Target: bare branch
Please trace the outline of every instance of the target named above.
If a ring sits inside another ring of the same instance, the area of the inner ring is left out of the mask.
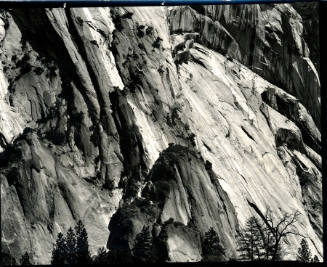
[[[287,223],[280,233],[281,236],[285,236],[284,230],[285,232],[287,228],[291,226],[296,222],[297,222],[297,218],[301,213],[300,214],[297,210],[293,215],[292,219]]]

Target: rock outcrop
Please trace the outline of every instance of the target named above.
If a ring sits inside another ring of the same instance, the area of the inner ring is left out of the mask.
[[[309,19],[303,9],[286,4],[218,6],[98,8],[5,10],[0,12],[0,156],[2,252],[4,256],[19,259],[25,251],[29,251],[33,263],[49,264],[53,244],[58,233],[65,232],[81,218],[88,232],[92,254],[100,247],[125,250],[133,247],[135,237],[145,225],[150,227],[154,241],[166,234],[165,249],[170,261],[198,261],[202,260],[201,239],[211,226],[216,230],[226,252],[222,260],[237,258],[238,234],[248,218],[256,213],[250,203],[263,213],[269,208],[277,219],[285,212],[299,211],[301,215],[295,226],[298,231],[307,235],[310,248],[321,260],[322,254],[322,226],[320,104],[320,81],[316,68],[319,64],[318,49],[309,40]],[[289,253],[285,259],[295,259],[301,236],[289,236],[286,248]]]
[[[185,7],[172,10],[170,18],[170,24],[172,32],[198,32],[202,43],[208,47],[228,55],[239,60],[259,75],[297,97],[307,108],[315,120],[316,124],[320,127],[320,85],[318,73],[311,60],[308,59],[310,51],[304,37],[302,17],[297,13],[291,5],[278,5],[268,4],[266,5],[230,5],[195,7]],[[319,43],[318,38],[312,43]]]
[[[171,144],[168,148],[161,153],[150,172],[141,195],[132,202],[123,205],[112,218],[109,227],[111,233],[108,244],[109,249],[133,249],[135,236],[142,230],[143,226],[149,226],[151,230],[160,229],[153,237],[159,236],[162,230],[167,233],[168,254],[171,261],[200,261],[202,252],[200,239],[211,226],[218,232],[221,241],[226,250],[225,259],[236,257],[236,243],[234,238],[239,230],[235,210],[226,193],[222,188],[217,177],[211,169],[209,161],[205,164],[200,154],[189,148],[183,146]]]

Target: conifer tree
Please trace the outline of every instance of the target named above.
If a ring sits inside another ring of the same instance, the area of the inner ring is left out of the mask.
[[[164,228],[162,228],[159,235],[156,239],[157,249],[157,261],[160,262],[164,262],[168,261],[169,257],[168,254],[167,241],[168,237],[167,230]]]
[[[93,263],[96,264],[104,264],[108,263],[108,253],[104,247],[102,247],[97,250],[97,254],[93,257]]]
[[[311,252],[309,248],[308,244],[305,238],[303,238],[301,242],[300,247],[298,250],[297,260],[303,262],[310,262],[312,260],[311,257]]]
[[[85,264],[90,263],[91,258],[90,255],[89,249],[88,238],[87,232],[81,220],[79,220],[75,228],[76,238],[76,258],[78,265],[79,263],[83,263]]]
[[[61,232],[60,232],[57,237],[56,243],[53,249],[52,254],[51,264],[54,265],[63,265],[65,262],[67,249],[66,246],[66,242],[65,238]]]
[[[224,248],[221,246],[220,241],[218,235],[215,230],[211,227],[205,234],[202,244],[202,248],[203,260],[206,261],[221,261],[224,257],[225,251],[224,253]]]
[[[70,227],[67,232],[66,238],[67,256],[67,260],[69,264],[75,264],[77,263],[76,250],[76,236],[72,228]]]
[[[135,244],[133,250],[133,255],[136,261],[143,262],[151,262],[153,261],[152,248],[152,237],[148,226],[144,226],[142,230],[136,237]]]
[[[268,227],[265,223],[261,223],[257,220],[255,225],[254,226],[256,227],[256,231],[258,231],[260,235],[260,246],[259,244],[261,254],[260,255],[260,259],[268,260],[272,260],[274,256],[275,250],[275,238],[272,232],[270,227]],[[281,245],[278,245],[277,250],[277,252],[275,258],[279,258],[278,259],[282,257],[281,252]]]
[[[312,259],[312,262],[319,262],[319,260],[316,254]]]
[[[240,251],[242,260],[258,260],[262,259],[265,255],[262,249],[264,245],[262,241],[260,230],[261,226],[258,221],[254,216],[253,216],[248,219],[241,235],[240,241],[240,245],[238,249]]]
[[[20,260],[21,265],[31,265],[30,258],[29,260],[29,255],[26,251],[22,256]]]

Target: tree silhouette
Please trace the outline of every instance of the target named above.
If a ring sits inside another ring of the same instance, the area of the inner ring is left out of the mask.
[[[258,219],[253,216],[247,220],[245,227],[242,232],[240,238],[239,243],[240,241],[240,245],[238,249],[239,250],[241,254],[240,256],[242,260],[259,260],[265,257],[265,253],[263,251],[264,243],[262,239],[261,232],[262,230],[263,232],[262,226],[259,222]]]
[[[81,220],[79,220],[75,228],[76,240],[76,263],[78,264],[82,263],[86,264],[90,263],[91,258],[90,255],[88,241],[88,237],[87,232]]]
[[[51,263],[52,265],[73,264],[87,264],[91,263],[91,258],[89,250],[88,239],[87,232],[81,220],[79,220],[76,225],[74,230],[70,227],[67,232],[66,237],[64,237],[62,233],[59,233],[56,242],[52,252],[52,258]]]
[[[108,252],[108,255],[106,263],[111,264],[129,264],[134,263],[135,257],[132,257],[130,250],[112,250]]]
[[[9,252],[6,253],[2,251],[0,253],[0,266],[7,266],[18,265],[17,261],[16,260]]]
[[[270,209],[268,209],[265,216],[262,218],[266,226],[266,232],[270,233],[272,237],[272,244],[267,244],[267,253],[272,256],[270,259],[274,261],[282,259],[283,253],[283,244],[288,235],[296,235],[303,236],[295,229],[294,225],[297,221],[297,219],[301,213],[297,211],[293,213],[283,213],[282,217],[278,221],[274,218]]]
[[[20,260],[21,265],[31,265],[30,258],[29,260],[29,255],[26,251],[22,256]]]
[[[158,236],[155,238],[154,239],[154,244],[156,248],[156,261],[159,262],[165,262],[169,260],[168,252],[167,243],[168,236],[166,228],[163,227],[160,232]]]
[[[76,236],[72,228],[70,227],[67,232],[66,238],[67,256],[67,260],[69,264],[75,264],[77,263],[76,246]]]
[[[202,242],[202,252],[203,260],[206,261],[219,261],[223,260],[225,252],[224,253],[224,248],[220,245],[220,241],[218,235],[215,230],[211,227],[205,234],[204,238]]]
[[[97,250],[97,254],[93,257],[93,260],[92,260],[94,264],[106,264],[107,262],[108,254],[105,248],[103,247],[102,247]]]
[[[275,261],[282,260],[285,253],[283,245],[288,235],[292,234],[302,236],[296,229],[294,226],[300,213],[297,211],[291,214],[285,212],[280,219],[274,218],[270,209],[268,209],[265,215],[259,212],[258,213],[262,222],[253,217],[249,218],[245,228],[241,234],[239,251],[241,251],[241,259],[246,260],[258,260],[262,259]]]
[[[153,260],[152,245],[152,237],[148,226],[144,226],[142,230],[136,237],[135,244],[133,250],[133,255],[136,261],[143,262],[152,262]]]
[[[316,254],[312,259],[312,262],[319,262],[319,260]]]
[[[303,262],[310,262],[314,259],[311,259],[311,252],[309,248],[308,244],[305,238],[304,237],[301,241],[300,248],[298,250],[297,260]]]
[[[65,238],[61,232],[60,232],[57,237],[56,243],[53,249],[52,254],[51,264],[54,265],[62,265],[66,263],[66,254],[67,250],[66,246],[66,242]]]

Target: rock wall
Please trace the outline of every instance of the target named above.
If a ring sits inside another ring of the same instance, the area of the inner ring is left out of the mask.
[[[26,250],[31,253],[33,263],[49,263],[52,246],[59,231],[64,232],[80,218],[87,227],[92,254],[100,247],[124,249],[133,247],[133,239],[144,225],[150,225],[154,239],[163,231],[167,234],[166,246],[170,261],[201,261],[201,237],[211,227],[216,229],[226,251],[221,260],[236,258],[238,230],[255,211],[248,203],[254,204],[263,214],[268,207],[278,219],[284,212],[302,212],[295,228],[307,235],[312,253],[322,258],[322,235],[320,97],[319,75],[315,68],[318,56],[310,53],[311,46],[306,43],[308,34],[302,32],[308,20],[288,4],[252,5],[177,7],[98,8],[5,10],[0,12],[0,153],[2,254],[18,259]],[[287,245],[287,259],[294,259],[301,237],[291,236]]]
[[[109,226],[110,236],[108,243],[109,249],[133,249],[135,236],[141,231],[144,225],[149,226],[154,233],[158,228],[160,232],[153,237],[157,237],[162,230],[167,232],[168,255],[171,261],[200,261],[202,252],[200,238],[211,226],[216,230],[226,251],[224,256],[225,260],[232,257],[236,258],[236,243],[234,237],[239,230],[235,210],[226,193],[222,188],[218,178],[209,166],[209,162],[205,163],[200,154],[193,149],[178,145],[171,145],[161,153],[150,172],[141,196],[137,198],[131,203],[124,204],[112,218]]]

